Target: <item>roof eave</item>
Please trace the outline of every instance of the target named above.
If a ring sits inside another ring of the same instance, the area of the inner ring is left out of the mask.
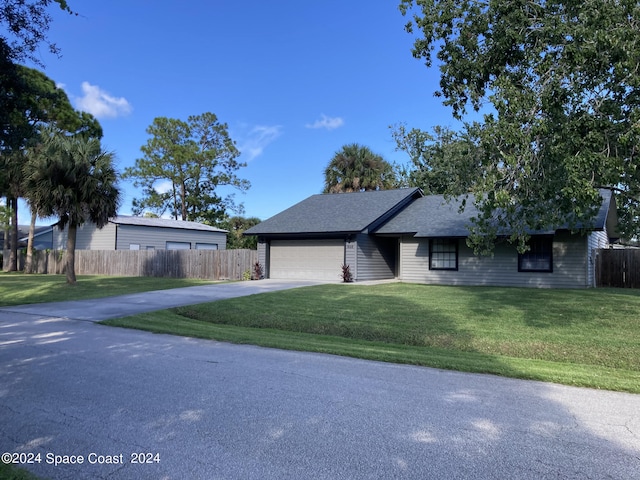
[[[243,236],[255,236],[272,238],[275,237],[283,238],[285,237],[289,238],[326,237],[344,237],[352,235],[356,235],[362,232],[362,230],[336,231],[312,232],[255,232],[253,233],[243,232]]]

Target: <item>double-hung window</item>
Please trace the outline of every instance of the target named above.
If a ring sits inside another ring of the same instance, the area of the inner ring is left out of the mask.
[[[430,239],[429,258],[430,256],[429,265],[430,270],[458,270],[458,240],[456,239],[440,238]]]
[[[529,251],[518,255],[518,272],[553,272],[553,237],[533,237],[528,241]]]

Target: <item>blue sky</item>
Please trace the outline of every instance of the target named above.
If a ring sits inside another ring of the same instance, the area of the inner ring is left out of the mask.
[[[237,174],[251,182],[249,192],[236,194],[236,201],[244,204],[245,215],[265,219],[323,189],[323,172],[334,153],[347,143],[363,143],[390,162],[407,163],[407,156],[396,150],[388,126],[401,122],[426,130],[437,124],[455,126],[451,113],[433,94],[440,81],[437,68],[428,69],[411,55],[412,37],[403,30],[407,20],[398,12],[397,1],[343,0],[219,0],[178,2],[165,0],[111,0],[99,2],[69,2],[79,16],[55,12],[49,36],[63,51],[59,59],[41,50],[46,74],[65,89],[75,107],[90,112],[99,119],[104,131],[103,146],[115,152],[119,171],[133,165],[148,137],[146,130],[156,116],[182,119],[206,112],[215,113],[228,127],[246,165]],[[121,182],[123,201],[119,214],[131,214],[131,200],[141,195],[130,182]],[[28,214],[21,212],[20,224],[28,223]]]

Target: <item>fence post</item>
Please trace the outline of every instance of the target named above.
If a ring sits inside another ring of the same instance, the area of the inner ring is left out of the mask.
[[[241,280],[244,272],[251,271],[257,260],[257,251],[248,249],[212,250],[196,250],[174,251],[157,249],[133,251],[125,250],[104,250],[100,251],[76,250],[76,273],[80,275],[144,276],[151,277],[196,278],[215,280]],[[64,250],[35,252],[35,263],[38,273],[53,274],[64,274]]]

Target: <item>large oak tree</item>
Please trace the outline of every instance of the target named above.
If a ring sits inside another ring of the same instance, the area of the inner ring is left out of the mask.
[[[465,135],[476,139],[479,156],[475,165],[454,156],[450,167],[458,170],[447,190],[456,193],[471,174],[475,175],[470,189],[481,213],[475,221],[472,243],[480,251],[489,250],[497,234],[508,230],[521,249],[526,248],[527,231],[551,228],[568,223],[571,228],[579,230],[589,226],[600,202],[598,187],[613,188],[618,201],[621,233],[630,238],[639,234],[640,171],[637,167],[640,134],[640,4],[634,0],[493,0],[489,1],[451,0],[401,0],[401,12],[411,17],[406,30],[417,34],[412,55],[440,68],[440,88],[437,93],[451,109],[455,118],[468,121],[473,109],[481,114],[482,121],[466,124]]]

